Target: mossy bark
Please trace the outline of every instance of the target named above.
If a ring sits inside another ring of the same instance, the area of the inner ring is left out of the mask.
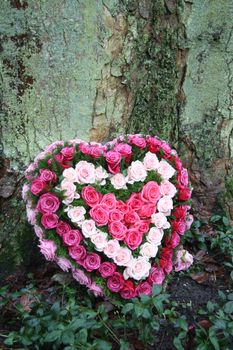
[[[197,0],[193,2],[181,0],[96,0],[65,1],[61,0],[3,0],[1,4],[1,46],[2,68],[1,79],[3,90],[1,121],[2,127],[2,167],[0,184],[2,211],[1,250],[0,254],[1,272],[7,271],[17,265],[31,262],[35,252],[29,248],[31,241],[36,242],[32,232],[26,221],[24,205],[21,201],[20,194],[25,166],[45,145],[58,139],[80,138],[103,141],[123,132],[142,132],[155,134],[169,141],[178,148],[190,173],[194,189],[194,209],[199,216],[208,217],[222,205],[232,218],[232,151],[233,147],[232,134],[233,124],[230,98],[232,89],[232,32],[231,23],[232,1]]]

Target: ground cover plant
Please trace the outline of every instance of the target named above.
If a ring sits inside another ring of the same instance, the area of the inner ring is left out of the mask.
[[[170,349],[187,350],[192,349],[205,350],[232,349],[233,341],[233,315],[232,274],[232,228],[225,217],[215,216],[207,222],[196,220],[191,230],[183,241],[184,246],[191,249],[195,259],[195,263],[190,270],[181,272],[175,277],[171,274],[166,284],[162,286],[154,286],[152,297],[144,295],[130,300],[110,302],[101,298],[96,298],[91,294],[87,294],[82,286],[78,288],[70,278],[64,276],[52,263],[30,267],[31,271],[26,273],[20,272],[9,278],[0,289],[1,307],[1,349],[119,349],[159,349],[166,350]]]

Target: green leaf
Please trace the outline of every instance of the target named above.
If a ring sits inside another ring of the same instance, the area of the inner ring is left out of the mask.
[[[112,349],[112,345],[108,342],[100,339],[96,339],[94,342],[95,349],[100,350],[110,350]]]
[[[224,306],[224,311],[229,314],[233,313],[233,301],[231,301],[227,302]]]
[[[85,344],[87,342],[87,338],[88,334],[86,329],[83,329],[81,330],[76,334],[75,339],[82,344]]]
[[[229,293],[227,296],[227,299],[233,301],[233,293]]]
[[[56,330],[54,331],[53,331],[47,334],[44,339],[44,342],[53,342],[57,340],[61,335],[61,330]]]
[[[175,337],[173,341],[173,344],[177,350],[184,350],[184,348],[182,344],[180,339],[177,337]]]
[[[232,270],[230,274],[232,281],[233,279],[233,271]]]
[[[120,350],[128,350],[129,348],[129,343],[121,339],[120,340]]]
[[[182,329],[187,332],[188,328],[188,325],[185,319],[181,318],[180,318],[176,320],[177,325]]]
[[[213,331],[210,331],[209,333],[209,337],[210,341],[212,344],[215,350],[220,350],[220,349],[217,337],[213,334]]]
[[[124,313],[122,314],[127,314],[128,312],[132,311],[133,307],[134,309],[134,304],[132,303],[127,303],[124,307],[122,311]]]
[[[74,341],[74,333],[70,330],[65,331],[62,335],[62,340],[63,344],[72,345],[73,345]]]
[[[152,295],[155,296],[159,295],[161,293],[162,287],[159,285],[154,284],[152,291]]]
[[[223,217],[222,219],[223,223],[225,226],[229,226],[229,221],[227,217]]]
[[[221,218],[221,216],[219,215],[215,215],[211,217],[210,222],[216,222],[220,220]]]

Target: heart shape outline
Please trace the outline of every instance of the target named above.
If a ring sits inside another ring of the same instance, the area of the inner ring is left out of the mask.
[[[177,197],[180,203],[172,213],[176,220],[171,220],[173,240],[167,236],[164,241],[159,262],[151,268],[149,278],[145,281],[141,281],[136,288],[129,279],[128,281],[124,280],[118,272],[114,272],[115,281],[113,277],[111,283],[120,286],[115,288],[114,292],[120,292],[121,296],[126,298],[135,296],[143,292],[149,295],[150,287],[153,283],[161,284],[165,275],[171,272],[171,268],[172,251],[180,238],[178,237],[184,233],[185,220],[189,207],[184,203],[190,198],[191,192],[187,185],[187,172],[183,167],[181,162],[177,155],[175,150],[173,150],[164,142],[155,137],[148,136],[145,138],[140,135],[130,135],[125,137],[121,137],[108,143],[104,146],[100,144],[88,144],[81,140],[72,140],[67,143],[60,141],[48,146],[45,151],[36,157],[34,162],[29,167],[26,172],[27,177],[31,187],[24,188],[24,198],[27,202],[29,221],[35,225],[35,231],[40,239],[40,248],[48,260],[55,260],[62,269],[67,270],[71,267],[74,278],[82,284],[86,284],[96,295],[101,294],[104,288],[104,295],[109,294],[98,277],[93,279],[81,269],[73,267],[67,263],[67,255],[62,259],[62,252],[58,252],[56,244],[58,241],[52,232],[45,227],[41,228],[42,218],[46,214],[50,220],[53,213],[42,214],[42,217],[32,209],[38,199],[31,192],[34,184],[38,185],[38,169],[40,169],[40,179],[44,169],[45,172],[44,177],[48,180],[44,182],[49,186],[43,188],[40,193],[51,193],[52,185],[57,182],[57,177],[71,169],[71,165],[83,162],[96,162],[99,166],[103,165],[112,175],[112,179],[124,167],[124,163],[128,162],[129,168],[134,163],[138,164],[144,155],[150,153],[158,156],[160,162],[172,163],[177,173],[176,178],[178,192]],[[116,162],[116,155],[112,153],[118,147],[117,151],[126,152],[119,163]],[[62,193],[59,189],[55,189],[54,194],[60,198]],[[133,186],[132,175],[129,179],[129,186]],[[142,176],[141,181],[136,181],[142,187],[144,182]],[[90,179],[85,185],[93,184],[93,180]],[[133,150],[130,160],[129,149]],[[159,178],[154,175],[154,181]],[[72,198],[78,202],[79,198]],[[125,193],[121,189],[121,195]],[[52,176],[49,172],[56,174]],[[109,275],[107,282],[111,279]],[[144,175],[139,173],[139,177]],[[106,181],[106,177],[101,180]]]

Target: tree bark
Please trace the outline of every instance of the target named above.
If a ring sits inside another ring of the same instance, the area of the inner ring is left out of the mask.
[[[76,137],[88,140],[104,141],[124,132],[139,132],[154,134],[172,143],[179,150],[189,171],[193,186],[194,211],[199,217],[207,218],[214,212],[225,210],[233,220],[232,204],[233,188],[232,169],[233,135],[232,104],[232,54],[233,49],[231,20],[232,0],[217,1],[205,0],[188,1],[180,0],[81,0],[77,1],[51,0],[3,0],[1,6],[1,49],[2,67],[1,80],[3,89],[1,121],[2,131],[2,166],[0,184],[1,203],[2,207],[1,222],[2,227],[0,260],[1,270],[3,274],[23,263],[28,264],[35,258],[36,244],[31,228],[26,222],[25,209],[20,196],[24,170],[29,161],[48,144],[58,139],[72,139]]]

